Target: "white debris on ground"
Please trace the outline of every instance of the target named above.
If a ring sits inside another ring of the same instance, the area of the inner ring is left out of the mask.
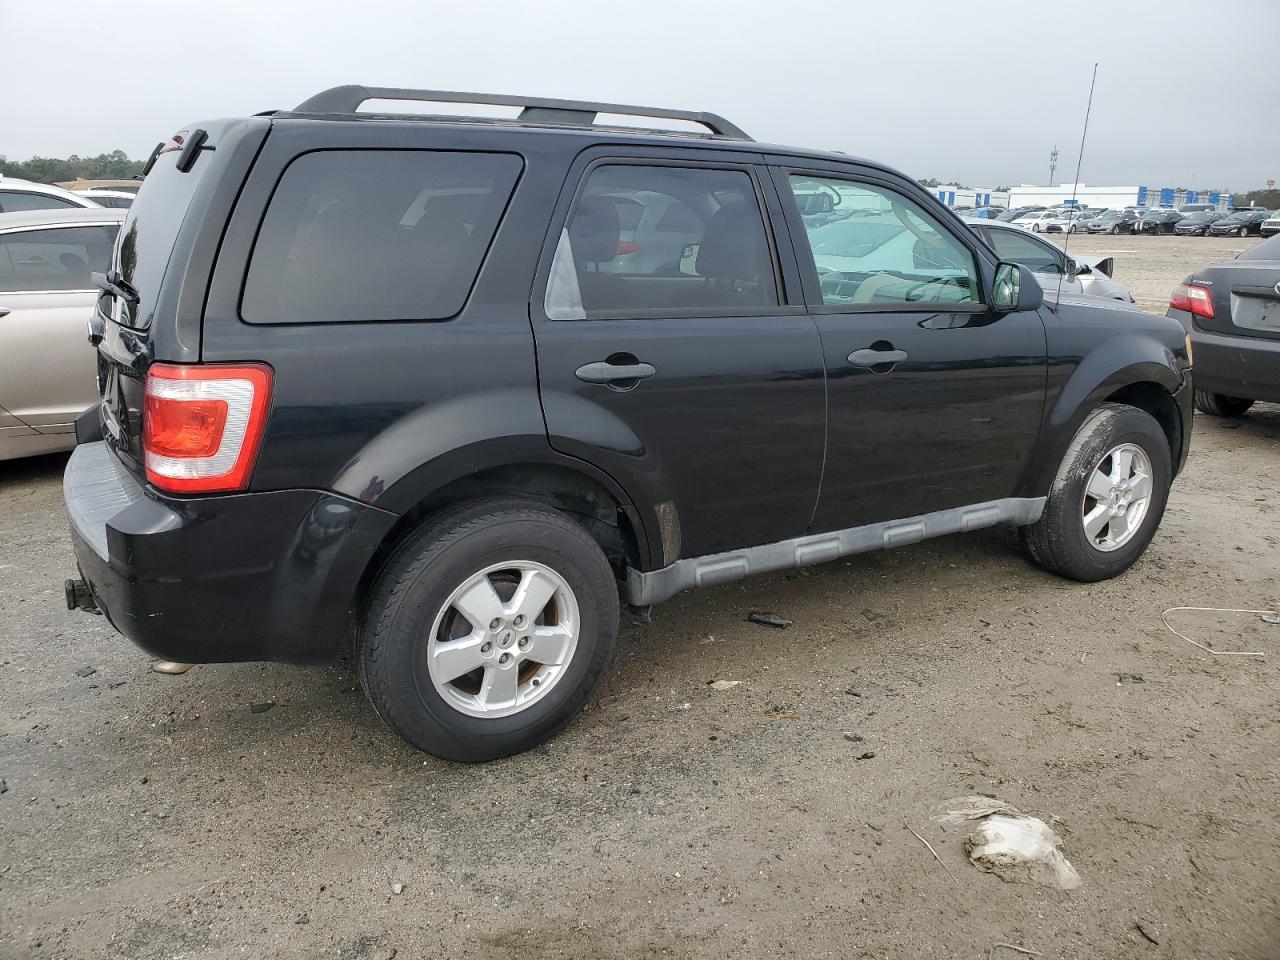
[[[983,871],[992,873],[1007,882],[1031,882],[1069,890],[1079,887],[1083,880],[1061,852],[1061,840],[1049,826],[1039,819],[1021,814],[1014,806],[992,797],[976,795],[947,801],[944,812],[934,817],[935,822],[954,825],[973,822],[974,828],[963,841],[971,863]]]

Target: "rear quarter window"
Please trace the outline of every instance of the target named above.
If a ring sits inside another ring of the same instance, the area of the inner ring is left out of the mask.
[[[240,309],[242,319],[250,323],[314,323],[393,320],[442,320],[456,315],[466,301],[523,165],[517,155],[431,151],[332,151],[306,153],[289,163],[270,201],[250,258]]]

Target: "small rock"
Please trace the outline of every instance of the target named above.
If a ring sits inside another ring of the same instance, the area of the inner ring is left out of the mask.
[[[707,683],[713,690],[728,690],[737,686],[742,682],[735,680],[718,679]]]
[[[868,751],[863,753],[856,757],[856,761],[857,760],[861,761],[875,758],[876,756],[875,752]]]
[[[401,883],[394,883],[392,886],[392,890],[393,894],[398,895],[402,893],[404,889],[404,885]]]
[[[791,626],[794,621],[790,619],[781,617],[773,613],[767,612],[751,612],[747,619],[749,622],[781,629],[785,629]]]
[[[867,621],[874,622],[882,619],[882,615],[869,609],[865,609],[862,611],[862,615]]]
[[[1145,679],[1141,674],[1126,672],[1115,673],[1117,677],[1117,685],[1128,682],[1131,683],[1144,683]]]
[[[862,693],[852,688],[849,688],[845,691],[847,695],[854,697],[861,697]]]
[[[674,705],[670,709],[674,711],[687,711],[691,709],[691,703],[688,701],[683,701]]]
[[[151,671],[164,674],[181,674],[186,672],[192,668],[193,664],[167,661],[159,661],[152,664]]]
[[[7,784],[4,780],[0,779],[0,794],[5,794],[8,790]]]
[[[86,678],[95,674],[97,669],[89,665],[76,670],[75,672],[78,677]]]
[[[254,703],[249,706],[252,713],[257,714],[265,713],[274,707],[274,702],[263,702],[259,703]]]
[[[1261,616],[1262,621],[1271,624],[1280,625],[1280,613],[1275,614],[1265,614]]]
[[[864,742],[865,738],[857,733],[847,732],[842,736],[848,741],[854,743],[859,743]]]
[[[309,915],[303,914],[296,919],[295,923],[299,925],[306,925],[310,923]]]

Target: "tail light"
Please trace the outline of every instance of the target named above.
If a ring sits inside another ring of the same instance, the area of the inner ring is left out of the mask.
[[[1170,308],[1186,311],[1196,316],[1211,319],[1215,316],[1212,300],[1208,288],[1192,284],[1184,283],[1177,286],[1170,299]]]
[[[246,489],[257,456],[271,403],[272,369],[262,364],[224,365],[218,364],[184,365],[154,363],[147,370],[143,422],[144,461],[147,478],[158,489],[179,493],[236,491]]]
[[[639,244],[634,241],[626,241],[624,240],[619,242],[617,249],[616,254],[620,256],[632,254],[638,252],[640,248]]]

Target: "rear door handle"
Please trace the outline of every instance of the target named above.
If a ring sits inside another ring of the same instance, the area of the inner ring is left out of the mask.
[[[895,349],[885,350],[880,350],[869,348],[863,348],[851,352],[847,358],[850,363],[856,366],[871,367],[902,362],[908,359],[908,354],[904,351]]]
[[[657,371],[653,365],[642,362],[621,365],[609,363],[605,361],[597,361],[582,365],[575,372],[578,379],[589,383],[608,384],[620,381],[637,381],[652,377]]]

